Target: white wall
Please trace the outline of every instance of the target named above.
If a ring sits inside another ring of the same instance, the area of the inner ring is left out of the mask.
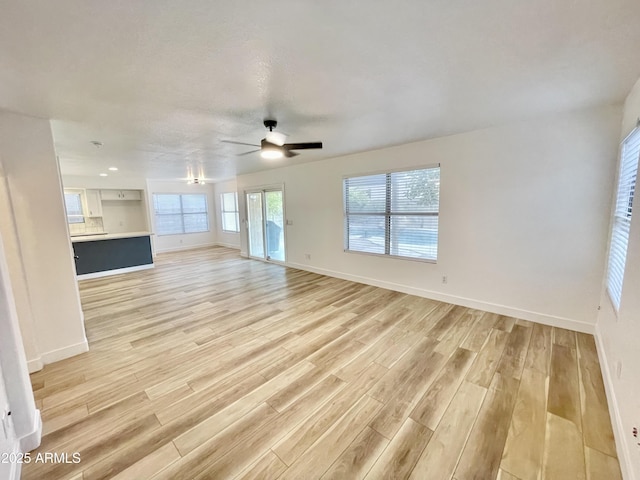
[[[212,184],[198,185],[189,185],[185,182],[178,182],[147,180],[147,202],[149,206],[149,213],[152,232],[156,234],[155,221],[153,213],[153,193],[205,193],[207,196],[207,203],[209,214],[209,232],[184,234],[182,235],[164,235],[162,236],[154,235],[153,240],[155,253],[159,253],[171,251],[215,245],[216,239],[216,221],[214,192],[214,188]]]
[[[30,364],[36,367],[88,350],[76,280],[72,249],[68,234],[61,181],[48,120],[4,112],[0,112],[0,159],[3,177],[0,183],[0,210],[3,214],[0,229],[3,239],[7,238],[10,245],[9,254],[13,257],[8,269],[15,298],[20,300],[21,331],[28,349]]]
[[[107,189],[123,189],[144,190],[146,187],[146,179],[138,177],[121,176],[118,172],[110,173],[108,177],[92,176],[80,176],[62,175],[62,181],[65,188]]]
[[[11,416],[4,421],[9,437],[8,442],[0,442],[1,447],[0,453],[4,452],[29,451],[35,449],[40,443],[42,426],[39,412],[36,408],[28,372],[27,365],[18,318],[18,314],[15,306],[8,265],[0,234],[0,333],[0,392],[0,417],[4,417],[7,412],[11,411]],[[0,478],[19,478],[19,465],[11,472],[3,471],[18,476],[12,477],[0,475]],[[0,474],[5,466],[0,464]]]
[[[221,208],[221,199],[220,195],[224,193],[237,192],[237,183],[236,179],[228,181],[214,184],[215,203],[216,221],[216,232],[217,244],[231,248],[240,249],[240,234],[236,233],[223,231],[222,227]]]
[[[606,107],[562,115],[558,115],[426,141],[237,177],[239,192],[253,186],[285,183],[286,218],[294,222],[286,230],[288,265],[451,302],[588,332],[594,332],[605,255],[611,196],[621,112],[620,107]],[[345,253],[343,249],[343,217],[342,176],[424,165],[441,163],[441,197],[439,255],[437,264]],[[241,251],[246,254],[246,233],[243,229]],[[440,283],[443,275],[449,276],[447,285]],[[241,215],[245,204],[241,199]]]
[[[146,209],[144,194],[143,199],[139,201],[102,201],[103,217],[102,215],[104,231],[111,233],[122,233],[131,232],[148,231]]]
[[[637,195],[634,204],[621,304],[617,315],[606,291],[606,283],[604,281],[600,301],[601,307],[597,325],[600,357],[608,392],[610,407],[613,413],[612,418],[621,465],[626,479],[640,478],[640,461],[638,441],[630,435],[633,427],[640,427],[640,380],[638,372],[640,361],[640,349],[638,342],[640,334],[640,207]],[[625,103],[620,140],[624,139],[636,126],[640,113],[640,79],[629,95]],[[620,378],[615,374],[619,361],[622,368]]]

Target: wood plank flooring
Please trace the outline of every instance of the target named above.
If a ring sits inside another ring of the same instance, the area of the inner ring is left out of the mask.
[[[310,273],[240,258],[236,251],[218,247],[160,255],[154,269],[79,283],[91,351],[46,367],[31,376],[35,397],[44,419],[44,438],[37,452],[80,453],[81,463],[33,463],[23,466],[23,479],[143,480],[148,479],[390,479],[447,480],[621,478],[594,340],[591,336]]]

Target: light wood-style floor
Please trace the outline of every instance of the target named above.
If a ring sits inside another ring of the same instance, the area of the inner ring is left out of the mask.
[[[81,282],[80,288],[91,352],[51,365],[32,375],[33,390],[44,419],[44,438],[38,452],[81,452],[81,463],[24,465],[23,479],[281,479],[395,479],[446,480],[620,479],[620,475],[594,337],[242,258],[233,249],[213,248],[159,256],[155,270]]]

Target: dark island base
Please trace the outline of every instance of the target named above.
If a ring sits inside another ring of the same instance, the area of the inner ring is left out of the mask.
[[[119,269],[148,265],[153,266],[153,260],[149,235],[138,237],[100,240],[72,243],[76,259],[76,269],[77,275],[82,275]]]

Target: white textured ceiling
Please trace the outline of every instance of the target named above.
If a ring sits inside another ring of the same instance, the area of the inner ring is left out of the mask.
[[[120,168],[118,175],[170,178],[185,178],[188,166],[214,181],[250,171],[330,157],[459,132],[538,115],[622,101],[640,74],[640,2],[636,0],[469,0],[328,1],[96,0],[0,0],[0,108],[51,119],[56,147],[64,174],[93,176],[113,165]],[[291,142],[324,140],[323,151],[305,151],[293,159],[268,163],[257,154],[235,157],[247,148],[219,142],[226,139],[257,144],[264,135],[263,118],[274,117]],[[93,139],[105,143],[100,150],[90,144]]]

